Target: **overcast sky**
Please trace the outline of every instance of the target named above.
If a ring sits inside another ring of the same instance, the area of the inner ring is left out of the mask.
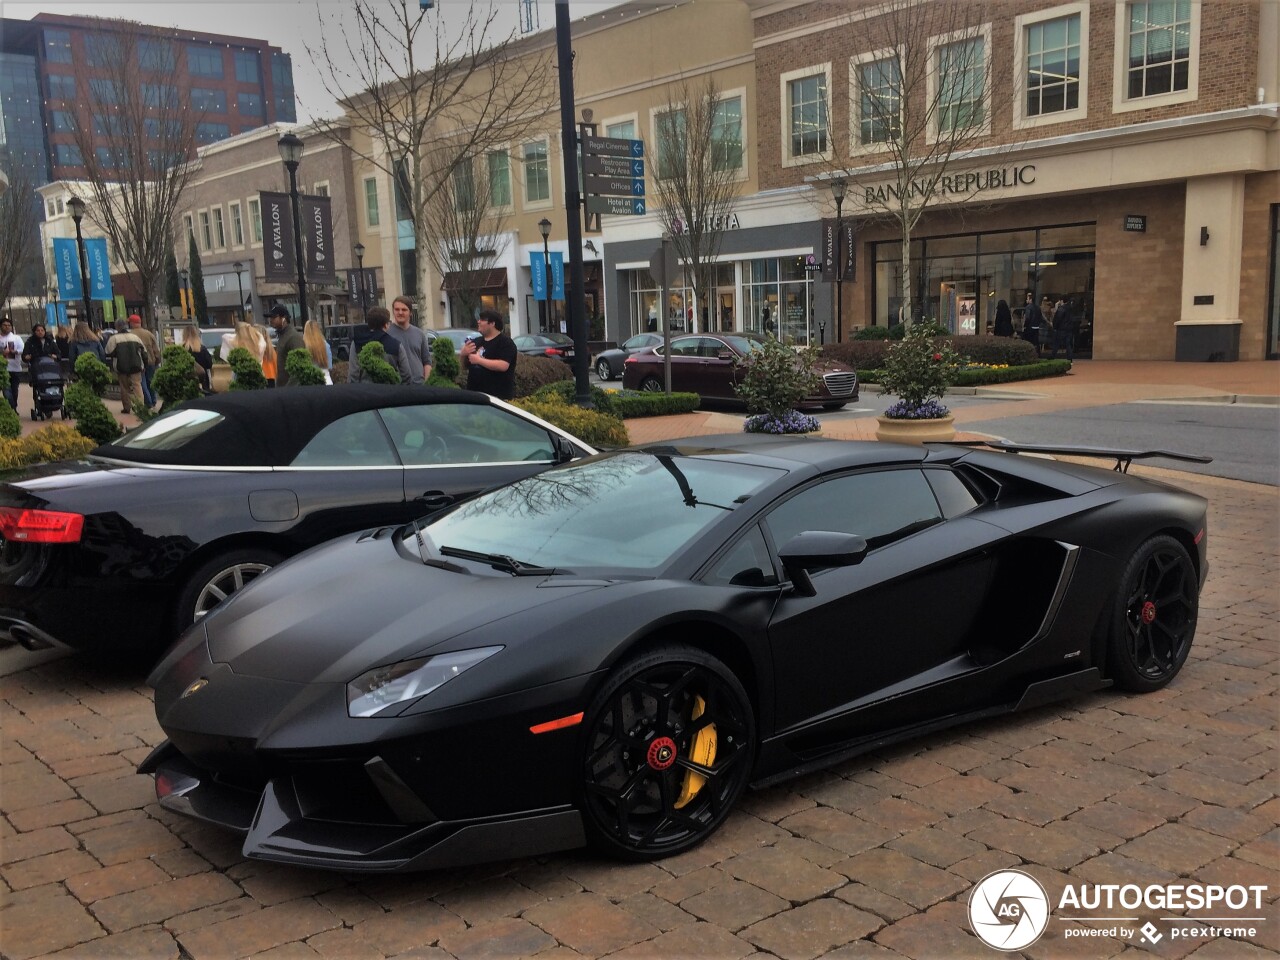
[[[141,2],[118,2],[114,0],[0,0],[0,10],[6,18],[29,20],[41,12],[74,15],[91,15],[134,20],[154,25],[264,40],[292,55],[299,121],[305,121],[320,116],[333,116],[337,111],[334,99],[327,94],[321,81],[321,68],[314,63],[306,50],[319,50],[323,29],[328,30],[330,54],[346,50],[342,39],[333,36],[341,24],[353,29],[352,0],[145,0]],[[518,26],[518,0],[493,0],[504,27],[502,35]],[[438,0],[444,22],[463,22],[470,0]],[[575,19],[611,7],[617,0],[572,0],[570,10]],[[538,0],[541,28],[554,28],[554,0]],[[477,4],[487,4],[490,0],[476,0]]]

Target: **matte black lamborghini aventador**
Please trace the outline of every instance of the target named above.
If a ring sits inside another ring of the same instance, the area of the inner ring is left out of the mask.
[[[401,870],[535,854],[590,842],[621,858],[654,858],[685,851],[719,827],[744,785],[770,783],[924,731],[1107,687],[1152,691],[1177,676],[1192,643],[1206,567],[1205,502],[1197,496],[1120,472],[955,446],[916,447],[735,435],[605,454],[518,481],[417,524],[379,528],[339,539],[277,567],[196,625],[153,672],[157,716],[168,738],[139,768],[154,775],[162,806],[244,832],[246,856],[342,869]]]

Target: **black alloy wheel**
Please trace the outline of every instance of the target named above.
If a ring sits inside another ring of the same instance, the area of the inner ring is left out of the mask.
[[[602,381],[609,381],[613,379],[614,375],[610,364],[607,359],[599,359],[596,364],[596,373],[598,378]]]
[[[1146,540],[1126,565],[1115,601],[1109,655],[1113,678],[1121,689],[1138,692],[1150,692],[1165,686],[1178,674],[1188,655],[1195,632],[1198,613],[1198,582],[1195,568],[1186,549],[1173,537],[1162,535]]]
[[[613,856],[629,860],[649,860],[683,852],[705,839],[723,822],[750,775],[755,746],[755,718],[752,706],[738,678],[718,659],[692,647],[664,647],[618,667],[592,703],[585,726],[582,804],[592,844]]]

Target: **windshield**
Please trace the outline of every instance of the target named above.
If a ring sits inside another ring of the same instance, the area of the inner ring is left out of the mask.
[[[162,415],[112,442],[108,446],[162,451],[178,449],[223,421],[223,416],[215,411],[195,409],[178,409],[170,413]]]
[[[628,451],[549,471],[482,495],[428,525],[431,540],[440,548],[450,547],[508,556],[526,564],[581,572],[586,568],[598,567],[650,573],[664,566],[705,528],[783,473],[781,470],[715,460]]]

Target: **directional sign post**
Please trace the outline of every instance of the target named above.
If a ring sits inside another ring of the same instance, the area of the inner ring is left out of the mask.
[[[642,198],[637,198],[589,195],[586,199],[586,208],[588,212],[616,216],[644,215],[646,211],[646,201]]]
[[[644,142],[640,140],[583,135],[582,140],[585,204],[588,221],[598,221],[599,215],[624,216],[637,216],[646,214],[646,186],[644,178]]]
[[[584,158],[584,172],[588,175],[598,175],[612,177],[643,177],[645,172],[645,161],[641,159],[631,159],[587,154]]]
[[[645,196],[645,182],[643,178],[604,176],[587,173],[585,177],[585,188],[588,193],[640,197]]]
[[[585,153],[606,156],[640,158],[644,157],[644,145],[643,140],[587,136],[583,138],[583,149]]]

